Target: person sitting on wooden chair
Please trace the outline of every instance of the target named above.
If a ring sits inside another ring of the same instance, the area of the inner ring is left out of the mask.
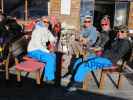
[[[74,70],[73,73],[71,80],[73,80],[69,83],[71,83],[69,89],[71,91],[73,91],[77,89],[76,86],[81,86],[82,83],[86,76],[89,72],[97,70],[97,69],[108,68],[112,67],[112,65],[117,63],[117,61],[123,58],[130,50],[130,43],[128,37],[128,32],[127,32],[128,30],[126,26],[121,25],[121,26],[118,27],[117,36],[117,37],[114,42],[111,43],[111,47],[110,47],[104,51],[103,55],[101,56],[97,56],[93,54],[92,55],[90,54],[85,58],[79,58],[75,63],[73,69]]]
[[[49,81],[53,81],[55,79],[56,63],[56,56],[54,52],[53,53],[54,49],[56,40],[52,34],[48,29],[49,22],[47,18],[45,17],[44,17],[41,19],[43,20],[36,23],[35,28],[32,33],[31,39],[28,46],[28,56],[32,57],[33,58],[38,60],[39,61],[46,63],[45,66],[45,72],[44,72],[46,80]]]

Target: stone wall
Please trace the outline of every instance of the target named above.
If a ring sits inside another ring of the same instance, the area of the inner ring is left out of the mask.
[[[61,0],[51,0],[50,3],[50,12],[49,16],[52,16],[53,15],[57,17],[62,23],[66,23],[67,25],[75,27],[77,29],[81,28],[80,27],[80,0],[71,0],[71,10],[70,15],[63,15],[59,12],[62,12],[60,11],[61,7]]]
[[[128,25],[129,29],[132,29],[133,31],[133,2],[130,2],[130,8],[129,6],[130,10],[129,8],[129,14]]]

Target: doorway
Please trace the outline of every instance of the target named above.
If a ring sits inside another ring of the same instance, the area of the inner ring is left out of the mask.
[[[114,22],[115,8],[115,2],[110,0],[107,1],[107,0],[106,1],[102,0],[95,0],[94,16],[94,26],[100,31],[101,30],[100,27],[100,22],[101,18],[105,15],[109,15],[110,17],[111,23],[111,27],[113,27],[114,23],[112,22]]]

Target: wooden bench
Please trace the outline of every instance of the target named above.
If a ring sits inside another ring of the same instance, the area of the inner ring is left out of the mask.
[[[20,82],[21,80],[21,73],[22,71],[30,73],[33,72],[37,73],[36,74],[36,82],[39,86],[41,82],[40,79],[40,72],[43,68],[44,67],[44,63],[42,63],[38,61],[27,56],[24,56],[23,59],[25,60],[19,63],[18,62],[17,58],[15,62],[16,62],[16,67],[17,77],[17,81]]]
[[[103,69],[101,71],[100,82],[99,87],[100,89],[104,89],[105,85],[105,81],[107,80],[107,75],[113,73],[114,74],[118,74],[118,77],[115,83],[117,88],[120,89],[121,88],[123,83],[124,77],[122,74],[122,69],[124,66],[124,64],[120,65],[122,66],[112,66],[111,68]]]

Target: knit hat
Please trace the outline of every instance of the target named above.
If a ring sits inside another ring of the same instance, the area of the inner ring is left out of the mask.
[[[118,30],[126,32],[128,32],[128,27],[125,25],[121,25],[116,28],[117,32]]]
[[[87,14],[84,18],[84,20],[89,19],[91,19],[92,21],[92,16],[88,15]]]

